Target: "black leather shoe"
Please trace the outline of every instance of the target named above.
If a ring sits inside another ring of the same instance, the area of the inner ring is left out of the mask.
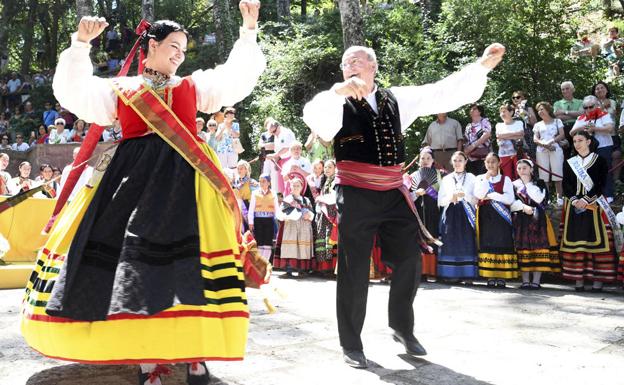
[[[352,367],[357,368],[363,369],[368,367],[367,360],[363,352],[359,350],[347,350],[343,349],[343,358],[346,364]]]
[[[186,381],[188,385],[206,385],[210,383],[210,374],[206,365],[204,361],[191,364],[187,364],[187,379]],[[192,365],[200,365],[204,367],[205,371],[204,375],[194,375],[190,373]]]
[[[404,345],[407,354],[414,356],[423,356],[427,354],[427,353],[423,346],[419,342],[412,334],[407,335],[397,332],[393,332],[393,339],[398,342]]]

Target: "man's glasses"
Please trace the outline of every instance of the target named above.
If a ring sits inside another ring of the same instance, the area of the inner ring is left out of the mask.
[[[591,109],[595,107],[595,105],[591,105],[587,106],[583,106],[583,109],[588,110],[586,109]]]
[[[361,66],[363,63],[363,61],[359,59],[355,59],[348,62],[341,63],[340,65],[340,69],[343,70],[350,67]]]
[[[513,100],[517,99],[521,99],[521,96],[519,96],[515,95],[517,96],[512,96],[512,99],[515,99]]]

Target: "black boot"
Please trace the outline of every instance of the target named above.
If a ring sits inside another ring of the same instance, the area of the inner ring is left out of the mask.
[[[205,362],[196,362],[198,363],[187,364],[187,384],[192,385],[206,385],[210,383],[210,374],[206,365]],[[200,365],[204,367],[205,373],[201,375],[194,375],[190,373],[192,365]]]

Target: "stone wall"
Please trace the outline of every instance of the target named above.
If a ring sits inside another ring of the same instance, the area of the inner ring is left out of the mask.
[[[58,167],[62,170],[67,164],[71,163],[73,149],[80,146],[80,143],[72,143],[70,144],[51,144],[37,145],[33,147],[28,151],[24,152],[13,151],[9,150],[1,151],[7,153],[10,157],[10,163],[7,171],[13,176],[17,176],[18,168],[19,164],[24,161],[30,162],[32,166],[31,179],[39,175],[39,166],[44,163]],[[94,154],[89,164],[95,166],[100,154],[105,150],[110,147],[112,143],[102,143],[97,144]]]

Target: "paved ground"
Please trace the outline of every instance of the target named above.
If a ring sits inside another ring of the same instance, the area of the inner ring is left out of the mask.
[[[215,384],[276,385],[304,384],[343,385],[349,384],[478,385],[605,384],[624,385],[624,296],[621,291],[601,294],[578,294],[568,288],[552,285],[538,292],[490,289],[481,286],[469,287],[426,283],[416,297],[417,323],[415,333],[430,353],[423,359],[416,359],[402,354],[401,346],[392,341],[387,326],[386,306],[389,285],[371,284],[369,294],[368,314],[363,335],[365,351],[372,365],[368,370],[351,369],[342,363],[334,318],[334,281],[311,278],[303,280],[274,280],[274,284],[289,294],[287,300],[273,299],[280,312],[267,315],[257,290],[249,290],[252,315],[247,358],[241,363],[209,363]],[[104,384],[123,385],[136,383],[135,367],[78,365],[43,358],[26,347],[18,331],[18,306],[22,290],[0,291],[0,385],[53,385]],[[184,384],[184,367],[176,366],[173,376],[164,378],[164,384]]]

